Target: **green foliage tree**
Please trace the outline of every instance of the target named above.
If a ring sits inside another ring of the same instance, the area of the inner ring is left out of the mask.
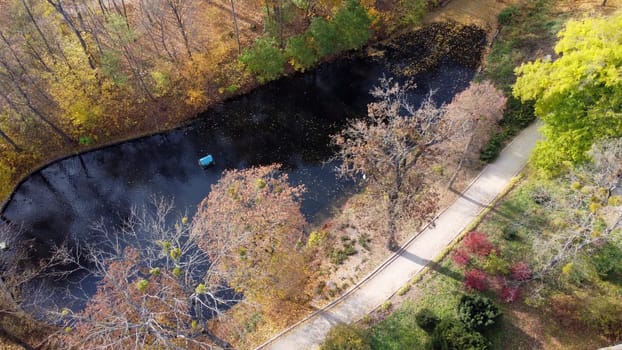
[[[287,42],[286,46],[285,53],[289,58],[289,63],[298,71],[304,71],[317,62],[320,56],[313,46],[313,37],[308,32],[291,37]]]
[[[260,82],[265,82],[273,80],[280,76],[283,71],[284,65],[286,58],[284,54],[279,48],[275,39],[270,37],[262,37],[257,40],[252,48],[248,49],[240,56],[240,60],[246,65],[251,72],[255,74]]]
[[[312,36],[314,47],[320,57],[346,50],[357,49],[361,47],[369,40],[371,33],[371,21],[364,7],[356,0],[347,0],[335,13],[332,22],[322,18],[315,18],[311,24],[308,31]]]
[[[341,8],[335,13],[333,21],[332,21],[338,33],[339,42],[338,43],[339,50],[348,50],[357,49],[361,47],[369,40],[371,33],[370,29],[371,21],[364,7],[356,0],[347,0]]]
[[[454,319],[443,319],[435,329],[432,335],[431,342],[432,348],[435,350],[483,350],[488,349],[488,341],[478,332],[470,330],[462,323]]]
[[[323,18],[316,17],[312,21],[309,27],[309,33],[312,35],[316,50],[319,56],[324,56],[338,52],[338,32],[332,23]]]
[[[320,348],[322,350],[372,350],[369,339],[365,332],[356,326],[343,324],[339,324],[332,328]]]
[[[458,317],[468,328],[480,331],[493,326],[500,317],[501,317],[502,313],[496,305],[489,298],[478,295],[463,295],[458,306]]]
[[[545,122],[543,129],[544,138],[536,148],[533,159],[536,165],[550,175],[555,175],[563,170],[564,161],[575,163],[582,162],[588,159],[587,152],[595,140],[622,136],[622,76],[619,72],[622,68],[622,12],[607,18],[595,18],[569,21],[564,30],[559,33],[560,39],[554,50],[560,57],[554,61],[540,60],[522,65],[516,71],[518,78],[513,90],[514,94],[524,100],[535,100],[535,114]]]

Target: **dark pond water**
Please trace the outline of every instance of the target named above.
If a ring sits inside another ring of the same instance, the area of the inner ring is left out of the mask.
[[[173,198],[177,208],[193,213],[198,203],[205,197],[224,169],[246,167],[277,162],[284,165],[293,183],[304,183],[307,189],[303,204],[304,215],[311,218],[340,196],[346,184],[336,179],[332,165],[322,163],[330,157],[329,135],[339,130],[347,118],[363,115],[370,100],[368,92],[383,74],[390,74],[381,62],[360,58],[340,61],[320,67],[314,72],[280,80],[246,95],[208,110],[192,125],[187,128],[136,140],[94,151],[54,163],[34,174],[18,188],[3,212],[4,217],[23,228],[28,236],[36,238],[42,246],[59,242],[69,236],[87,237],[92,223],[103,218],[109,224],[119,222],[133,205],[143,205],[154,195]],[[431,90],[436,90],[435,99],[439,102],[446,102],[458,91],[464,88],[473,75],[471,70],[451,62],[445,62],[437,70],[421,75],[417,80],[418,87],[412,94],[413,100],[420,100]],[[197,159],[210,152],[216,159],[216,166],[205,170],[198,166]]]
[[[54,244],[71,237],[88,240],[90,228],[95,221],[102,220],[109,225],[119,224],[133,206],[142,206],[154,195],[172,198],[177,208],[192,215],[197,205],[209,192],[210,186],[218,180],[223,170],[277,162],[283,164],[293,183],[306,185],[307,191],[303,198],[303,212],[311,220],[330,210],[331,205],[347,194],[352,185],[336,178],[333,165],[324,163],[332,155],[328,137],[342,128],[347,119],[366,115],[366,105],[370,100],[369,91],[383,74],[392,76],[390,68],[405,62],[399,58],[379,59],[358,57],[325,64],[314,71],[273,82],[250,93],[207,110],[191,125],[185,128],[100,149],[54,163],[34,174],[18,187],[2,213],[4,219],[22,227],[26,236],[35,239],[33,256],[42,256]],[[418,103],[432,90],[436,90],[434,97],[438,103],[448,102],[455,93],[465,88],[474,75],[474,71],[447,58],[437,67],[416,77],[417,88],[411,94],[414,103]],[[209,152],[216,159],[216,166],[203,171],[196,161]]]

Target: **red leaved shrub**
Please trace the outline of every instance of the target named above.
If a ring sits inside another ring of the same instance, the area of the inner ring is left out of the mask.
[[[510,274],[512,279],[516,281],[526,281],[530,279],[532,275],[532,271],[530,267],[526,262],[520,261],[521,262],[514,263],[510,268]]]
[[[463,267],[467,265],[469,262],[471,258],[471,254],[468,252],[462,249],[457,249],[452,252],[451,257],[452,261],[458,265]]]
[[[513,302],[519,299],[519,287],[513,286],[509,286],[505,285],[502,289],[499,295],[500,299],[501,299],[506,302]]]
[[[474,231],[469,233],[468,233],[463,242],[463,246],[469,251],[479,256],[486,256],[490,253],[493,248],[492,242],[490,242],[485,234],[481,232]]]
[[[473,290],[482,291],[486,289],[486,274],[482,271],[478,269],[472,269],[465,272],[464,284],[467,290]]]

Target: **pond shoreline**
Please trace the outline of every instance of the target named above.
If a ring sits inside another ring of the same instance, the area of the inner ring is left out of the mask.
[[[131,134],[126,137],[105,143],[79,149],[50,159],[32,169],[24,175],[17,181],[10,194],[0,202],[0,220],[9,222],[4,215],[5,210],[19,188],[31,177],[51,165],[76,156],[80,157],[93,152],[121,145],[125,143],[137,141],[155,136],[182,130],[190,127],[204,119],[204,116],[225,103],[230,103],[243,98],[256,90],[270,85],[283,79],[293,79],[306,73],[295,72],[292,74],[285,74],[278,79],[264,84],[258,84],[247,89],[242,90],[237,94],[225,97],[221,100],[213,102],[202,111],[172,127],[143,133]],[[344,61],[364,58],[368,59],[373,58],[369,50],[374,50],[378,47],[383,47],[389,50],[391,46],[398,47],[401,39],[408,38],[413,38],[420,32],[437,24],[432,22],[423,25],[412,31],[398,33],[391,37],[375,42],[371,42],[360,50],[347,52],[340,55],[327,58],[326,60],[314,67],[312,71],[316,71],[321,69],[326,66],[338,61]],[[457,23],[445,23],[458,28],[460,27],[464,28],[468,26]],[[480,56],[477,60],[480,64],[479,67],[484,57]],[[485,31],[485,29],[477,27],[473,25],[473,27]],[[435,64],[437,65],[442,58],[439,58]]]

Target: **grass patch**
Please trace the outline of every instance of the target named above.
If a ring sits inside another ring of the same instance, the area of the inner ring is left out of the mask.
[[[550,51],[553,42],[557,33],[561,28],[566,19],[564,15],[558,16],[553,13],[555,1],[551,0],[528,1],[521,5],[508,7],[500,13],[498,19],[502,27],[487,59],[485,68],[482,73],[482,78],[494,81],[498,87],[502,89],[509,95],[511,91],[511,85],[515,82],[514,69],[522,63],[533,59],[538,52],[542,50]]]
[[[425,348],[425,344],[427,340],[427,334],[417,326],[415,319],[417,309],[413,303],[406,303],[386,318],[371,328],[370,333],[372,348],[380,350],[417,349]]]
[[[346,236],[342,236],[341,239],[342,248],[333,248],[328,250],[328,256],[333,264],[338,265],[343,264],[348,257],[358,253],[358,252],[354,246],[356,242]]]

